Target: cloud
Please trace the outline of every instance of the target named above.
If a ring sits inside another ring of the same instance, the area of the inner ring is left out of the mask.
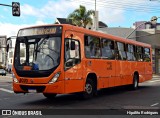
[[[94,11],[94,4],[93,0],[89,0],[86,2],[83,0],[77,0],[79,1],[71,0],[59,0],[57,1],[48,1],[45,5],[40,8],[36,8],[27,4],[23,5],[22,8],[22,16],[30,16],[37,17],[38,20],[54,19],[58,17],[66,18],[68,15],[76,9],[79,8],[79,5],[84,5],[88,10],[93,9]],[[102,2],[98,0],[97,3],[97,9],[99,12],[99,20],[100,20],[106,23],[123,22],[124,18],[123,11],[124,13],[124,9],[123,8],[119,9],[113,9],[106,7],[107,6],[107,2],[105,2],[105,6],[102,5],[103,4]],[[118,16],[118,20],[117,18]]]
[[[70,2],[67,2],[63,0],[59,0],[57,1],[48,1],[45,5],[40,8],[36,8],[27,4],[24,4],[22,7],[22,11],[21,9],[22,15],[23,16],[30,16],[37,17],[37,18],[42,20],[47,19],[52,19],[50,18],[55,19],[57,17],[67,17],[70,12],[78,6],[77,4],[75,5]]]
[[[24,24],[20,25],[8,23],[0,23],[0,31],[1,35],[7,35],[7,37],[13,36],[17,36],[17,34],[20,28],[21,29],[22,28],[31,26],[36,25],[41,25],[46,24],[46,23],[42,21],[38,21],[34,24],[31,24],[27,25],[29,24]]]

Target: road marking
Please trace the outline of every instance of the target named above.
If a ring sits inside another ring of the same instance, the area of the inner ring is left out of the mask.
[[[152,107],[158,105],[160,103],[156,103],[151,105]]]
[[[12,91],[7,89],[1,88],[0,89],[0,90],[6,92],[11,93],[15,93]]]
[[[147,81],[151,83],[153,82],[157,82],[160,81],[160,80],[153,80],[151,81]]]
[[[11,86],[9,85],[0,85],[1,86]]]

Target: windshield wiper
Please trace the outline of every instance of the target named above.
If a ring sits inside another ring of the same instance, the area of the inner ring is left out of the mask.
[[[49,38],[49,35],[45,36],[42,40],[41,38],[39,45],[37,41],[36,46],[36,47],[34,51],[35,53],[35,61],[37,58],[37,52],[40,52],[40,46],[45,40]]]

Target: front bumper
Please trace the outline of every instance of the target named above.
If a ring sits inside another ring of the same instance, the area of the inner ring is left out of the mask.
[[[29,93],[29,90],[34,90],[38,93],[54,93],[59,94],[64,93],[64,81],[60,81],[56,82],[52,84],[27,84],[17,83],[13,83],[13,91],[16,93]]]

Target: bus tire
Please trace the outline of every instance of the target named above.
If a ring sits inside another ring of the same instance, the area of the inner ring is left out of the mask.
[[[86,81],[85,87],[85,91],[81,94],[84,96],[81,96],[85,99],[88,99],[93,97],[93,96],[96,91],[96,87],[94,81],[92,79],[88,78]]]
[[[134,74],[133,80],[133,84],[131,86],[132,90],[134,90],[138,89],[138,82],[139,84],[138,79],[138,74]]]
[[[57,94],[49,93],[43,93],[44,96],[49,99],[54,99],[55,98]]]

